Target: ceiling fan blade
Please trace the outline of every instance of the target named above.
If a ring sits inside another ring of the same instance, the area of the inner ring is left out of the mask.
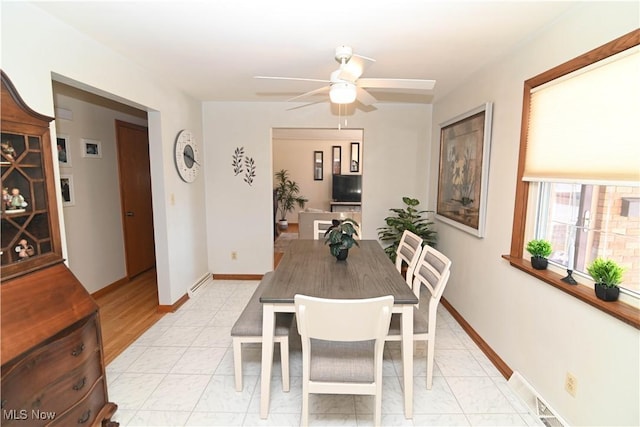
[[[286,111],[289,111],[307,107],[313,105],[321,103],[326,102],[326,100],[316,100],[316,101],[305,103],[292,107],[286,109]]]
[[[357,86],[364,88],[387,89],[403,89],[426,90],[431,90],[435,87],[436,80],[407,79],[385,78],[362,78],[357,81]]]
[[[317,79],[304,78],[288,77],[266,76],[254,76],[254,78],[259,79],[283,80],[305,81],[318,82],[327,83],[331,82],[329,80]]]
[[[371,64],[375,62],[374,59],[359,55],[353,54],[346,64],[341,66],[341,70],[338,76],[339,79],[348,81],[355,82]]]
[[[328,92],[330,88],[330,86],[325,86],[320,88],[319,88],[296,96],[287,100],[287,101],[291,101],[322,93],[324,92]]]
[[[364,89],[360,87],[357,87],[356,98],[360,103],[366,106],[372,105],[373,104],[377,102],[377,99],[370,94]]]

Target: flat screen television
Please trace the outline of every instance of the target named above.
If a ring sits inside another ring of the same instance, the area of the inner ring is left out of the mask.
[[[335,202],[361,202],[362,186],[362,175],[333,175],[332,192],[332,197]]]

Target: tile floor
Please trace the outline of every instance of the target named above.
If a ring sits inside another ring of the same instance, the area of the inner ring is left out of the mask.
[[[275,353],[269,418],[263,421],[259,415],[260,387],[260,346],[244,345],[244,388],[242,392],[235,392],[230,328],[257,286],[257,281],[212,281],[201,289],[175,313],[167,314],[107,367],[110,400],[118,404],[119,408],[113,419],[123,426],[295,426],[300,424],[301,392],[301,353],[296,331],[292,332],[290,361],[291,373],[291,389],[287,394],[281,390],[279,355]],[[397,426],[529,426],[542,424],[529,414],[527,408],[510,389],[506,381],[442,305],[438,314],[434,380],[432,390],[426,390],[426,360],[424,343],[416,343],[414,376],[414,416],[411,421],[404,418],[401,382],[401,359],[399,343],[388,343],[385,350],[382,415],[382,425]],[[372,396],[324,396],[312,395],[310,403],[310,426],[372,426]]]

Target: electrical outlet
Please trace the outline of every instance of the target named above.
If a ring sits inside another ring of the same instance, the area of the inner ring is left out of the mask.
[[[238,255],[236,251],[232,251],[231,254],[231,259],[233,260],[237,260]]]
[[[577,381],[576,377],[572,374],[568,372],[567,371],[565,382],[565,389],[570,395],[574,397],[576,396],[577,388]]]

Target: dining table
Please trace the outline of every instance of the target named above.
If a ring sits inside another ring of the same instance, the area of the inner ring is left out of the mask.
[[[268,417],[269,410],[272,366],[273,362],[275,314],[281,312],[295,312],[294,299],[296,294],[333,299],[361,299],[392,295],[394,299],[393,313],[401,313],[402,357],[405,418],[412,418],[413,406],[413,311],[418,299],[387,255],[378,240],[358,240],[359,245],[349,249],[348,259],[339,262],[330,252],[323,240],[310,240],[302,239],[292,241],[274,272],[265,279],[264,290],[260,298],[263,308],[263,329],[261,371],[261,390],[260,415],[263,420]]]

